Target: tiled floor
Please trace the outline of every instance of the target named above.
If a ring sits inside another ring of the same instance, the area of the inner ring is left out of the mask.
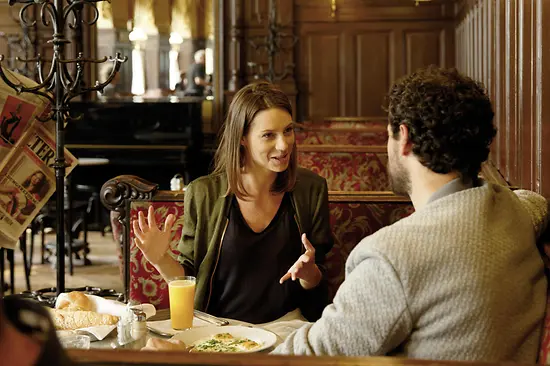
[[[68,258],[65,259],[66,265],[66,273],[65,280],[67,288],[73,287],[90,286],[105,288],[111,288],[121,292],[122,288],[122,282],[119,273],[118,258],[116,249],[116,245],[113,239],[112,234],[108,233],[103,237],[97,232],[90,232],[88,239],[91,251],[88,257],[93,264],[89,266],[83,266],[82,261],[76,260],[74,263],[74,276],[69,276]],[[40,265],[40,240],[37,236],[35,243],[33,263],[30,280],[32,290],[56,286],[56,269],[50,264]],[[23,263],[21,251],[18,248],[15,253],[15,289],[17,293],[26,289]],[[6,260],[5,277],[6,281],[9,280],[9,272]],[[55,241],[55,235],[50,233],[47,237],[47,241]],[[9,290],[6,294],[10,294]]]

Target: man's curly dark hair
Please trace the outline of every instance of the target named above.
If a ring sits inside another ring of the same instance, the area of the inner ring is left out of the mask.
[[[391,131],[396,139],[401,123],[409,128],[409,138],[412,143],[412,150],[422,164],[434,172],[443,174],[455,171],[460,173],[463,179],[476,179],[482,164],[488,157],[491,143],[496,133],[493,121],[494,114],[490,100],[482,84],[462,75],[455,69],[447,69],[432,66],[419,70],[398,81],[391,89],[388,97],[389,105],[388,109]]]

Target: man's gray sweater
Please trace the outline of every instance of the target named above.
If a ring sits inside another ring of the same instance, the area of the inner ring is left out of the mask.
[[[545,309],[547,284],[543,269],[543,263],[536,247],[536,239],[547,223],[547,201],[540,195],[527,191],[513,191],[490,183],[448,195],[431,202],[410,216],[363,239],[351,253],[346,263],[346,277],[331,305],[326,307],[320,320],[315,323],[309,323],[290,335],[273,353],[286,354],[369,356],[374,355],[393,355],[425,359],[494,361],[509,360],[532,363],[536,361]]]

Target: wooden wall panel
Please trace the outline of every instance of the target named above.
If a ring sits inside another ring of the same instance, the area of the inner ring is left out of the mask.
[[[410,73],[422,67],[429,65],[442,65],[445,63],[441,57],[442,39],[441,30],[435,29],[437,30],[423,31],[419,31],[413,30],[405,32],[405,39],[404,41],[406,53],[406,74]]]
[[[384,22],[347,23],[345,27],[338,23],[302,23],[297,30],[300,46],[296,56],[299,61],[296,72],[299,92],[299,120],[309,120],[316,121],[333,116],[384,116],[384,98],[392,84],[396,79],[419,68],[433,64],[441,66],[452,66],[454,62],[454,35],[451,27],[443,22],[427,22],[423,23],[409,22],[394,23]],[[321,41],[317,42],[311,40],[331,37],[338,40],[338,45]],[[334,67],[330,77],[326,76],[325,65]],[[320,98],[319,93],[327,93],[326,97]],[[333,106],[326,106],[325,102],[331,102]],[[332,114],[324,114],[330,110]]]
[[[391,81],[395,79],[395,70],[394,63],[389,61],[394,59],[394,37],[393,32],[389,31],[383,32],[366,32],[355,35],[355,41],[353,47],[356,51],[356,60],[354,65],[356,76],[353,80],[355,83],[355,99],[352,94],[348,99],[355,102],[357,116],[373,116],[380,112],[381,106],[383,106],[385,101],[385,94],[380,92],[389,89]],[[364,67],[364,65],[369,65],[369,67]]]
[[[332,34],[312,34],[301,39],[302,49],[301,55],[303,56],[301,60],[303,67],[301,68],[304,72],[303,77],[304,84],[301,85],[308,91],[304,107],[306,108],[304,112],[309,116],[314,118],[326,116],[338,115],[340,110],[339,85],[341,84],[340,61],[341,48],[342,38],[337,34]],[[332,87],[327,88],[328,84]]]
[[[416,6],[413,1],[393,0],[340,0],[336,2],[336,12],[331,14],[331,1],[307,0],[275,0],[278,5],[277,17],[284,33],[299,37],[295,47],[282,53],[282,57],[276,61],[276,71],[281,72],[286,63],[293,62],[295,67],[285,79],[277,82],[286,93],[292,96],[296,95],[297,121],[311,120],[315,121],[334,116],[384,116],[384,97],[392,83],[410,70],[434,64],[448,67],[454,65],[454,1],[436,0]],[[230,37],[225,43],[224,63],[225,67],[224,93],[226,105],[240,86],[253,80],[253,75],[247,67],[248,62],[261,64],[266,62],[266,54],[256,52],[249,42],[256,36],[267,35],[266,23],[269,0],[246,1],[242,0],[230,0],[231,6],[225,6],[225,31]],[[264,21],[260,24],[257,18],[258,12]]]
[[[550,198],[550,146],[544,142],[550,138],[550,105],[542,102],[550,98],[550,26],[541,21],[550,17],[550,2],[542,0],[479,0],[475,1],[463,1],[458,4],[457,23],[455,30],[456,40],[456,65],[463,72],[485,84],[491,97],[495,111],[495,123],[498,129],[498,134],[493,144],[490,158],[496,164],[504,178],[512,184],[537,191]]]

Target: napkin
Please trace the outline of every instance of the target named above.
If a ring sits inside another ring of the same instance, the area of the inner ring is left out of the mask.
[[[126,304],[114,300],[108,299],[93,295],[86,295],[90,300],[93,305],[92,310],[98,313],[108,314],[121,317],[126,312]],[[79,334],[89,335],[92,341],[102,340],[108,336],[118,326],[114,325],[102,325],[98,326],[77,329],[72,332]],[[153,304],[144,304],[131,306],[131,308],[138,308],[144,311],[147,319],[155,315],[156,310]],[[60,301],[67,297],[67,293],[62,293],[57,298],[55,308],[58,308]]]

